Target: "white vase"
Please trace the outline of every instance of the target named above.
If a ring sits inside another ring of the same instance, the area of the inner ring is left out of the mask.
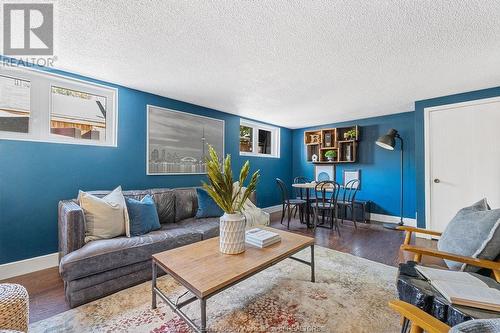
[[[241,253],[245,251],[245,227],[246,223],[245,218],[242,214],[229,214],[225,213],[220,219],[220,252],[227,254],[237,254]]]

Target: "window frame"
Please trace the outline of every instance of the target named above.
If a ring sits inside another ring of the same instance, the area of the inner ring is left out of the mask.
[[[7,68],[5,66],[0,68],[0,75],[30,81],[30,109],[29,132],[27,133],[0,131],[0,140],[9,140],[67,144],[86,145],[102,147],[118,147],[118,121],[119,117],[118,98],[118,89],[101,84],[87,81],[40,70],[32,68],[17,67]],[[98,141],[86,139],[78,139],[55,134],[51,132],[52,102],[52,87],[54,86],[82,92],[106,97],[109,104],[106,111],[110,113],[110,119],[106,118],[106,137],[104,141]]]
[[[252,128],[252,152],[244,152],[239,150],[239,156],[248,156],[270,158],[280,158],[280,128],[275,126],[260,123],[243,119],[240,119],[240,127],[243,126]],[[259,130],[271,131],[271,154],[258,153],[259,139]]]

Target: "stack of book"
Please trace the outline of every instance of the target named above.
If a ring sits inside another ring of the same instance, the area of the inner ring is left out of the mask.
[[[246,243],[256,246],[260,248],[263,248],[278,242],[281,240],[279,234],[266,230],[258,228],[254,228],[246,231]]]

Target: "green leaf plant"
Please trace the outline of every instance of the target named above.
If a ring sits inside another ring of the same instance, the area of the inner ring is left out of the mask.
[[[202,182],[202,186],[212,198],[215,202],[225,213],[230,214],[241,213],[245,202],[255,190],[260,175],[258,170],[252,175],[244,193],[241,195],[242,188],[248,176],[250,168],[250,164],[247,159],[240,172],[239,179],[239,190],[234,194],[233,185],[233,178],[231,166],[231,155],[227,154],[221,164],[217,153],[213,147],[209,144],[209,155],[206,160],[207,164],[207,176],[210,183]]]

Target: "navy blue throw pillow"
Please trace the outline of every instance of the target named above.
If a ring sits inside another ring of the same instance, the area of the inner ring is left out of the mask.
[[[196,218],[220,217],[224,214],[223,210],[220,208],[210,196],[205,189],[201,188],[196,188],[198,200],[198,209],[196,214]]]
[[[129,217],[129,225],[130,237],[142,235],[154,230],[157,230],[161,228],[157,211],[155,203],[153,199],[150,195],[147,195],[140,201],[130,198],[125,198],[126,203]]]

